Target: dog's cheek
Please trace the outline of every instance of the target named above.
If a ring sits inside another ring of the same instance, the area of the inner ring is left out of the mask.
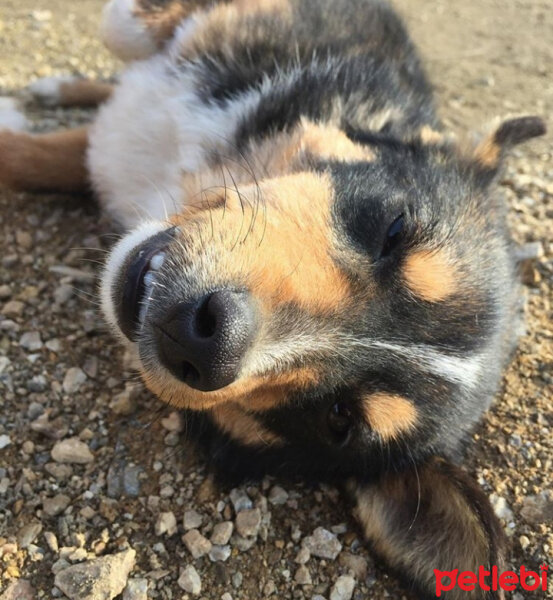
[[[377,482],[369,484],[351,484],[349,490],[355,506],[354,513],[367,540],[376,554],[391,567],[408,586],[416,589],[422,598],[436,597],[436,572],[469,571],[476,573],[481,565],[488,569],[495,564],[501,572],[504,560],[505,536],[488,500],[475,483],[460,469],[441,459],[435,458],[413,470],[387,475]],[[475,584],[475,589],[467,592],[457,586],[445,594],[448,600],[474,599],[501,600],[502,592],[485,592]]]

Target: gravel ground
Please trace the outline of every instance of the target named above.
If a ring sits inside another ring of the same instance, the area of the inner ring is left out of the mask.
[[[308,490],[267,480],[259,486],[230,491],[216,489],[190,448],[180,441],[181,420],[144,391],[128,361],[103,326],[96,308],[95,276],[102,252],[113,240],[94,206],[75,199],[0,192],[0,595],[0,600],[42,598],[112,598],[123,591],[123,600],[206,598],[228,600],[278,597],[317,600],[408,597],[370,558],[333,489]],[[552,410],[553,380],[553,144],[549,136],[514,153],[501,183],[511,207],[510,220],[514,236],[526,249],[527,330],[492,410],[475,434],[466,465],[489,495],[511,541],[509,560],[515,568],[553,562],[553,414]],[[550,115],[553,107],[553,17],[548,0],[397,0],[428,63],[447,124],[459,133],[470,131],[495,115],[522,112]],[[2,0],[0,8],[0,95],[13,95],[36,76],[73,73],[106,78],[116,72],[118,67],[95,38],[101,0],[50,0]],[[92,116],[84,111],[38,110],[30,105],[29,114],[37,132],[86,121]]]

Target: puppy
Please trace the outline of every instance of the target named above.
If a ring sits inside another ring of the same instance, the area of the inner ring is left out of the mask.
[[[0,135],[0,182],[15,189],[81,192],[91,187],[114,222],[127,232],[109,256],[102,277],[101,299],[105,318],[121,339],[138,353],[144,383],[162,400],[186,412],[191,433],[223,480],[234,482],[274,474],[342,485],[363,533],[375,553],[422,598],[435,596],[435,571],[470,570],[504,564],[503,532],[483,491],[457,466],[466,440],[491,401],[515,341],[521,302],[512,245],[505,223],[505,206],[493,186],[509,148],[545,132],[542,120],[532,117],[505,120],[473,147],[462,148],[445,135],[435,111],[431,89],[413,45],[397,15],[384,0],[111,0],[104,11],[103,35],[108,48],[129,63],[115,88],[73,79],[37,81],[30,90],[43,101],[60,105],[103,103],[92,127],[38,136],[4,130]],[[470,594],[455,588],[447,598],[501,598],[502,592],[475,590]]]

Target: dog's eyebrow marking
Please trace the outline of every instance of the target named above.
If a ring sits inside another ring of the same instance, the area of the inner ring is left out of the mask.
[[[412,401],[400,395],[381,392],[377,392],[363,397],[361,401],[361,406],[364,417],[367,422],[371,427],[380,437],[384,441],[396,439],[399,435],[413,429],[417,423],[418,417],[418,413],[416,408]]]
[[[423,300],[430,302],[439,302],[445,300],[457,291],[457,284],[458,274],[445,250],[419,250],[408,255],[402,270],[404,279],[410,291]]]

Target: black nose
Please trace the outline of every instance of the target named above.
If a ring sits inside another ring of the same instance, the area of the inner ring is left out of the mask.
[[[160,361],[173,375],[193,388],[203,391],[213,391],[231,384],[237,377],[242,359],[252,339],[255,327],[255,313],[249,295],[245,292],[223,290],[212,293],[198,301],[182,303],[173,308],[165,321],[158,325],[158,348]]]

